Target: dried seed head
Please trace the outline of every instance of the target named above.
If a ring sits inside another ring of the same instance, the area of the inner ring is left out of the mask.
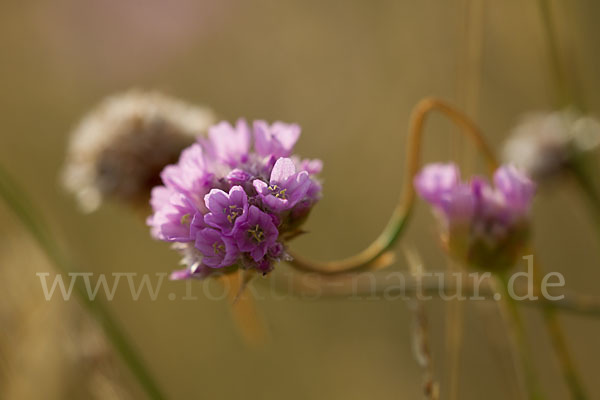
[[[90,212],[98,208],[102,201],[107,198],[113,198],[134,205],[147,204],[150,194],[151,188],[160,182],[159,172],[167,165],[178,160],[181,150],[195,141],[196,137],[204,133],[215,121],[214,113],[209,109],[193,106],[157,92],[133,90],[109,97],[86,115],[73,132],[69,145],[66,163],[62,176],[62,182],[65,188],[75,194],[83,211]]]
[[[547,179],[560,173],[574,158],[583,153],[597,148],[600,143],[600,124],[596,119],[581,115],[572,110],[565,110],[554,112],[541,112],[528,115],[521,122],[512,132],[504,147],[504,157],[507,162],[512,163],[523,169],[529,176],[538,181]]]

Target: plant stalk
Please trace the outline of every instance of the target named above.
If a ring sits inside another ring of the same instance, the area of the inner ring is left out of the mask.
[[[61,250],[40,214],[29,200],[28,196],[24,192],[0,165],[0,196],[5,202],[9,208],[18,218],[35,240],[59,273],[66,274],[77,271],[70,260]],[[164,400],[164,396],[138,353],[107,307],[102,302],[90,300],[84,285],[80,280],[75,281],[75,290],[84,308],[95,318],[103,329],[107,337],[131,371],[133,375],[150,399],[155,400]]]
[[[593,181],[592,176],[589,171],[590,170],[589,165],[590,160],[585,159],[586,155],[582,154],[573,160],[568,166],[568,170],[583,193],[593,218],[596,228],[600,235],[600,194]]]
[[[542,315],[546,330],[550,337],[554,352],[559,362],[563,376],[568,388],[570,395],[573,400],[586,400],[587,396],[584,389],[580,378],[570,353],[568,344],[562,328],[556,308],[551,303],[545,303],[542,310]],[[534,259],[528,260],[533,264],[533,273],[536,292],[538,292],[541,285],[541,269]],[[539,297],[539,292],[535,294]]]
[[[502,273],[497,275],[498,281],[497,289],[501,297],[500,301],[502,306],[502,310],[507,324],[508,330],[511,335],[514,342],[516,353],[515,355],[522,369],[527,397],[530,400],[542,400],[544,397],[541,391],[533,363],[529,344],[527,342],[525,328],[518,309],[517,304],[511,295],[508,289],[508,275]]]

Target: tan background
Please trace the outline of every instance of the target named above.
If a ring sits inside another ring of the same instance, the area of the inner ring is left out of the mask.
[[[382,228],[398,196],[407,122],[411,107],[423,96],[438,95],[466,109],[497,147],[522,113],[556,106],[548,53],[536,1],[192,1],[5,1],[0,4],[0,160],[40,204],[61,238],[70,243],[83,270],[97,272],[165,272],[174,268],[178,258],[164,244],[151,241],[138,216],[113,204],[88,217],[76,212],[73,200],[56,185],[69,131],[83,113],[108,94],[132,87],[160,89],[191,102],[209,104],[226,120],[241,117],[300,122],[304,131],[296,150],[302,155],[324,159],[325,196],[307,224],[311,232],[293,246],[306,254],[326,260],[350,254],[368,244]],[[168,292],[183,296],[184,284],[167,282],[156,302],[130,300],[124,287],[110,304],[171,399],[419,399],[421,373],[410,351],[410,313],[402,302],[276,300],[269,298],[258,302],[271,330],[271,341],[257,350],[245,346],[229,317],[227,302],[167,300]],[[592,294],[598,292],[600,246],[579,195],[567,185],[540,193],[535,209],[536,239],[546,269],[564,272],[569,289]],[[569,79],[578,87],[588,111],[597,113],[600,105],[599,3],[581,0],[557,2],[560,46],[568,64]],[[510,399],[510,374],[490,338],[480,309],[468,305],[460,399]],[[28,238],[4,207],[0,206],[1,268],[25,271],[0,284],[15,287],[15,279],[29,282],[23,298],[42,295],[35,271],[48,269],[40,257],[32,257]],[[600,398],[598,379],[600,323],[590,318],[564,318],[575,355],[593,398]],[[428,127],[426,160],[446,160],[458,155],[467,167],[477,169],[476,157],[448,123],[436,117]],[[526,312],[543,385],[552,400],[567,397],[536,313]],[[418,248],[429,269],[444,269],[447,264],[436,242],[433,221],[425,207],[419,206],[406,240]],[[430,303],[435,363],[440,377],[444,377],[444,318],[442,302]],[[39,332],[51,331],[60,313],[44,313],[44,303],[36,315]],[[22,357],[2,354],[2,371],[21,370]],[[38,370],[50,371],[61,353],[36,360]],[[39,348],[42,353],[52,346],[51,340]],[[26,344],[20,344],[15,353],[27,352]],[[25,385],[36,385],[18,372]],[[67,373],[59,382],[73,378]]]

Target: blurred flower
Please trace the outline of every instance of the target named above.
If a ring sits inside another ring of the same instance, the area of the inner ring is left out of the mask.
[[[541,181],[556,175],[563,171],[577,157],[598,147],[600,143],[600,123],[594,118],[583,116],[572,110],[565,110],[554,112],[541,112],[528,115],[522,121],[513,131],[504,148],[504,156],[505,160],[521,168],[537,181]]]
[[[301,129],[297,124],[287,124],[280,122],[276,122],[270,125],[264,121],[254,121],[255,148],[257,153],[262,156],[283,157],[288,157],[300,135]]]
[[[320,160],[303,160],[297,157],[288,158],[300,133],[299,125],[277,122],[271,125],[263,121],[255,121],[252,131],[243,119],[233,126],[225,121],[209,128],[208,139],[202,138],[183,151],[178,163],[166,167],[161,175],[164,185],[153,188],[151,203],[154,213],[147,220],[154,238],[174,243],[174,248],[183,254],[186,270],[173,272],[171,279],[201,278],[218,269],[238,266],[266,273],[272,269],[274,262],[289,257],[285,250],[284,238],[293,236],[321,195],[321,186],[314,174],[323,168]]]
[[[215,121],[214,113],[208,109],[192,106],[156,92],[130,91],[109,97],[87,115],[83,119],[73,133],[69,146],[66,164],[62,177],[63,184],[67,189],[75,194],[82,209],[87,212],[96,210],[105,198],[114,198],[130,204],[146,204],[149,197],[151,188],[160,182],[159,172],[168,164],[177,160],[182,150],[190,144]],[[201,159],[197,157],[190,157],[195,161]]]
[[[250,130],[245,120],[239,120],[235,127],[224,121],[211,127],[208,132],[209,139],[202,141],[203,146],[212,157],[221,160],[230,167],[234,167],[239,164],[247,161],[250,144]]]
[[[501,166],[494,174],[494,188],[484,179],[475,176],[470,182],[462,182],[458,168],[453,164],[432,164],[425,167],[415,178],[414,183],[417,193],[431,205],[441,225],[443,243],[450,254],[469,265],[484,269],[498,270],[511,267],[526,243],[529,231],[529,217],[531,204],[535,191],[535,184],[521,172],[512,166]]]

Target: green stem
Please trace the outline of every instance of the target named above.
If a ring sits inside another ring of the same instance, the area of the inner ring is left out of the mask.
[[[505,309],[505,317],[509,330],[513,337],[517,355],[524,375],[525,385],[529,400],[542,400],[544,397],[541,391],[530,352],[530,347],[527,342],[524,324],[520,316],[517,305],[508,290],[508,279],[507,274],[498,274],[497,278],[499,281],[498,287],[502,303]]]
[[[66,274],[77,270],[61,250],[41,216],[25,194],[0,165],[0,196],[31,234],[53,264],[59,273]],[[76,292],[85,308],[93,315],[102,327],[106,335],[116,350],[120,355],[150,399],[155,400],[161,400],[165,398],[138,354],[108,309],[103,303],[91,300],[88,295],[84,284],[77,279],[75,285]]]

